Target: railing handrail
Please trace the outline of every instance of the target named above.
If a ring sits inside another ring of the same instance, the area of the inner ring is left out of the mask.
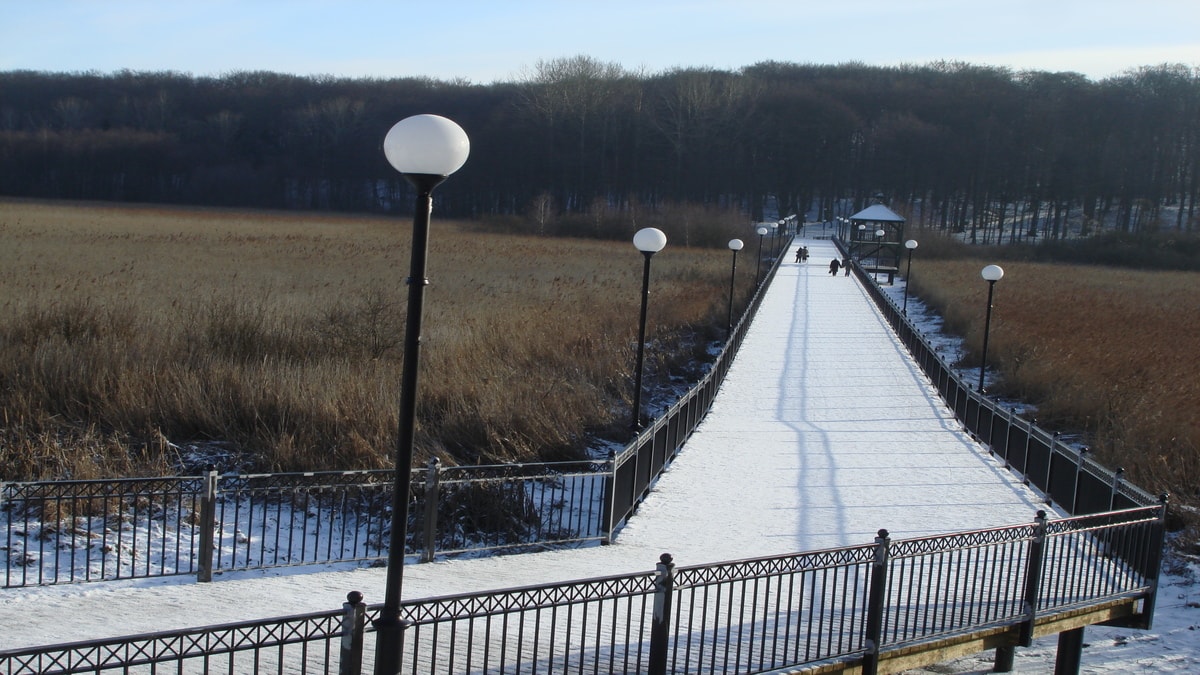
[[[705,373],[695,384],[663,413],[637,432],[632,440],[613,457],[613,481],[628,490],[618,505],[618,496],[614,494],[610,504],[605,505],[609,520],[606,525],[609,532],[615,533],[645,496],[654,482],[678,452],[707,412],[728,370],[759,307],[784,258],[782,254],[795,238],[790,235],[781,245],[780,254],[775,256],[739,319],[732,328],[721,350]],[[632,476],[626,475],[631,462],[635,465]],[[685,428],[677,428],[681,419],[685,420]],[[640,469],[639,462],[648,467],[645,472]],[[670,439],[659,439],[667,434]]]
[[[875,543],[675,568],[667,592],[676,595],[675,609],[688,614],[687,623],[667,624],[673,633],[650,639],[668,641],[660,648],[677,651],[698,634],[732,633],[768,620],[780,609],[762,601],[764,589],[790,587],[797,575],[809,574],[812,587],[822,578],[852,579],[881,564],[876,552],[883,549],[882,581],[870,585],[865,578],[851,588],[814,593],[841,603],[821,611],[852,622],[852,643],[831,651],[838,657],[863,662],[931,640],[1018,627],[1122,600],[1143,602],[1143,612],[1151,612],[1155,578],[1133,576],[1118,584],[1075,598],[1076,583],[1028,584],[1028,574],[1055,580],[1057,575],[1088,577],[1092,566],[1110,568],[1119,563],[1101,555],[1085,559],[1085,564],[1057,557],[1048,549],[1038,548],[1043,559],[1035,566],[1013,565],[1002,570],[1013,579],[987,585],[988,597],[974,597],[964,586],[961,598],[918,593],[890,581],[920,569],[957,583],[971,575],[972,569],[932,572],[940,565],[903,561],[921,557],[938,562],[945,554],[990,545],[999,557],[1019,561],[1029,547],[1011,548],[1017,544],[1035,542],[1044,531],[1027,523],[1002,527],[891,541],[877,538]],[[63,672],[98,672],[100,662],[111,668],[138,664],[173,663],[214,653],[233,659],[235,651],[256,654],[258,649],[278,649],[280,644],[319,642],[357,645],[358,655],[342,653],[342,663],[361,663],[363,636],[375,633],[369,621],[345,621],[338,632],[331,627],[331,618],[377,615],[380,605],[365,605],[357,592],[341,611],[328,611],[0,651],[0,672],[31,673],[51,662]],[[401,608],[414,627],[452,621],[468,634],[473,620],[506,627],[509,621],[489,621],[489,617],[518,615],[540,621],[538,609],[575,606],[627,599],[628,621],[645,631],[652,603],[631,601],[663,592],[652,570],[625,574],[404,601]],[[1046,537],[1077,537],[1062,548],[1071,552],[1093,542],[1140,542],[1132,552],[1152,560],[1161,541],[1166,505],[1159,505],[1050,521]],[[733,603],[734,592],[714,591],[717,601],[735,624],[711,624],[715,618],[683,601],[706,603],[708,587],[740,589],[750,595]],[[909,614],[928,611],[930,602],[956,618],[917,628],[897,625]],[[881,638],[873,647],[863,642],[862,623],[869,612],[877,612]],[[808,661],[798,656],[777,667],[797,667],[830,658],[822,651]],[[1023,587],[1034,588],[1032,609],[1021,611],[1018,600]],[[978,603],[1010,607],[993,615],[967,611]],[[777,638],[786,641],[823,639],[824,633],[788,634]],[[994,562],[979,564],[990,580],[997,571]],[[509,639],[491,627],[488,639],[502,643]],[[784,610],[785,619],[803,608],[803,592],[796,607]],[[238,636],[205,642],[197,637],[228,634]],[[594,649],[591,637],[577,649]],[[637,660],[650,652],[638,646]],[[336,672],[327,658],[324,672]],[[544,659],[544,654],[529,654],[525,658]],[[542,626],[548,633],[561,627]],[[307,658],[307,649],[294,658]]]
[[[1032,420],[1019,415],[1012,409],[1005,409],[999,403],[972,387],[961,372],[945,362],[940,353],[882,289],[872,276],[854,264],[855,272],[886,320],[897,333],[914,359],[933,380],[933,370],[939,371],[956,384],[956,392],[966,397],[969,404],[986,409],[993,418],[1001,414],[1010,420],[1012,424],[1024,427],[1026,433],[1047,445],[1051,454],[1071,460],[1080,468],[1105,483],[1112,483],[1114,491],[1123,493],[1133,503],[1146,506],[1155,504],[1160,500],[1123,478],[1120,471],[1112,471],[1091,457],[1059,441],[1060,434],[1040,427]],[[1052,492],[1046,480],[1022,474],[1037,490],[1050,497]],[[970,422],[954,402],[947,400],[964,426],[978,437],[970,428]],[[1073,504],[1059,503],[1070,513],[1074,513]],[[936,363],[930,364],[918,351],[928,355]],[[990,439],[980,438],[994,452]],[[1009,464],[1007,468],[1015,470],[1015,466]],[[914,343],[921,347],[916,351]],[[842,246],[839,239],[837,245]]]

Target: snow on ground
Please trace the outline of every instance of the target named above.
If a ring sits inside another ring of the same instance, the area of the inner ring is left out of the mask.
[[[895,539],[1026,522],[1045,504],[965,434],[881,318],[854,277],[828,275],[827,262],[837,254],[829,241],[809,241],[810,263],[795,265],[787,255],[710,413],[613,545],[517,555],[451,560],[406,566],[403,594],[407,599],[651,570],[661,553],[669,551],[680,566],[870,542],[881,527]],[[6,590],[0,593],[0,649],[123,635],[339,608],[349,590],[361,591],[369,604],[383,601],[384,569],[332,565],[299,569],[230,573],[207,585],[187,577]],[[1195,567],[1164,577],[1154,631],[1088,628],[1084,672],[1200,673],[1200,592],[1185,573]],[[1053,670],[1054,641],[1046,640],[1017,651],[1016,672],[1039,673]],[[988,672],[989,653],[921,671],[945,673]]]

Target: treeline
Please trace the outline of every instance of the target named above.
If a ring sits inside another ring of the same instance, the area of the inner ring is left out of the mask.
[[[1058,236],[1070,221],[1085,232],[1103,222],[1121,231],[1196,228],[1200,170],[1200,68],[1166,64],[1095,82],[1075,73],[1027,71],[953,63],[890,67],[845,64],[834,66],[765,62],[735,72],[687,67],[650,75],[582,56],[540,62],[519,80],[486,85],[427,79],[352,79],[241,71],[212,79],[170,72],[58,73],[0,72],[0,193],[12,196],[378,212],[410,209],[409,188],[382,157],[381,139],[393,123],[413,113],[435,112],[457,120],[472,138],[471,160],[437,195],[439,213],[448,216],[515,216],[544,221],[549,212],[578,218],[683,203],[738,209],[756,218],[803,212],[810,220],[836,217],[878,198],[928,226],[959,230],[983,226],[1003,235],[1008,221]]]

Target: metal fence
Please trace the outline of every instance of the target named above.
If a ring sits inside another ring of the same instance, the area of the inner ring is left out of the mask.
[[[346,615],[354,617],[353,606],[346,603],[350,610],[334,611],[145,634],[141,635],[0,652],[0,673],[7,675],[37,675],[83,673],[120,673],[127,674],[172,672],[177,674],[240,673],[340,673],[342,665],[353,663],[347,656],[353,654],[354,627],[346,624]]]
[[[201,477],[11,483],[0,486],[1,517],[8,521],[4,533],[4,587],[178,575],[195,575],[204,582],[225,571],[387,558],[392,470],[220,476],[215,470]],[[504,551],[544,545],[574,545],[603,540],[602,509],[604,490],[611,474],[610,464],[602,462],[562,462],[543,464],[443,468],[435,463],[412,472],[410,519],[406,553],[428,560],[437,555],[473,550]]]
[[[1124,625],[1149,626],[1164,534],[1165,504],[1048,522],[1041,512],[1034,523],[892,542],[883,530],[873,544],[677,569],[667,554],[651,572],[404,602],[401,611],[407,626],[400,649],[405,673],[762,673],[838,662],[872,674],[890,654],[926,651],[936,661],[940,640],[1004,630],[1026,645],[1038,627],[1094,607],[1123,603],[1131,613]],[[0,674],[52,673],[251,672],[356,674],[371,671],[375,634],[371,623],[381,606],[367,606],[355,591],[341,611],[0,652]]]
[[[5,587],[175,574],[196,574],[200,519],[205,483],[203,478],[165,478],[100,481],[70,481],[0,484],[0,516],[8,521],[3,535],[6,558],[3,570]]]
[[[1111,471],[1090,457],[1086,449],[1077,449],[1061,441],[1061,435],[1038,427],[1035,420],[1026,419],[974,387],[944,360],[927,338],[913,325],[890,297],[883,293],[870,274],[855,264],[855,271],[882,314],[967,431],[987,446],[991,453],[1005,461],[1005,466],[1022,477],[1025,483],[1038,489],[1050,503],[1073,515],[1089,514],[1155,504],[1158,499],[1124,479],[1121,470]]]
[[[87,481],[56,481],[0,484],[0,518],[5,524],[0,557],[5,588],[143,577],[191,575],[208,582],[219,572],[336,562],[386,560],[394,474],[393,470],[271,474],[207,474],[203,476]],[[609,540],[649,491],[651,484],[676,454],[708,411],[782,257],[776,257],[711,368],[694,387],[668,408],[620,452],[603,461],[443,467],[436,462],[412,471],[406,553],[424,560],[469,551],[517,552],[539,547],[580,545]]]
[[[605,511],[605,529],[613,533],[636,509],[648,494],[654,482],[665,468],[675,457],[709,410],[738,352],[770,281],[777,272],[784,256],[776,254],[738,323],[733,326],[722,350],[708,371],[691,389],[640,432],[624,450],[612,458],[613,474]],[[792,239],[788,237],[779,250],[786,251]]]

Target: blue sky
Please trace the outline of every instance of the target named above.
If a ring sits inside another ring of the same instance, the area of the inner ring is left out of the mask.
[[[1195,0],[681,0],[418,0],[0,0],[0,70],[79,71],[172,71],[212,76],[241,70],[265,70],[303,75],[460,78],[479,83],[519,79],[540,61],[583,54],[633,70],[659,72],[680,66],[734,69],[766,60],[829,64],[857,61],[881,65],[952,60],[1022,69],[1081,72],[1095,80],[1141,66],[1169,62],[1200,66],[1200,3]]]

